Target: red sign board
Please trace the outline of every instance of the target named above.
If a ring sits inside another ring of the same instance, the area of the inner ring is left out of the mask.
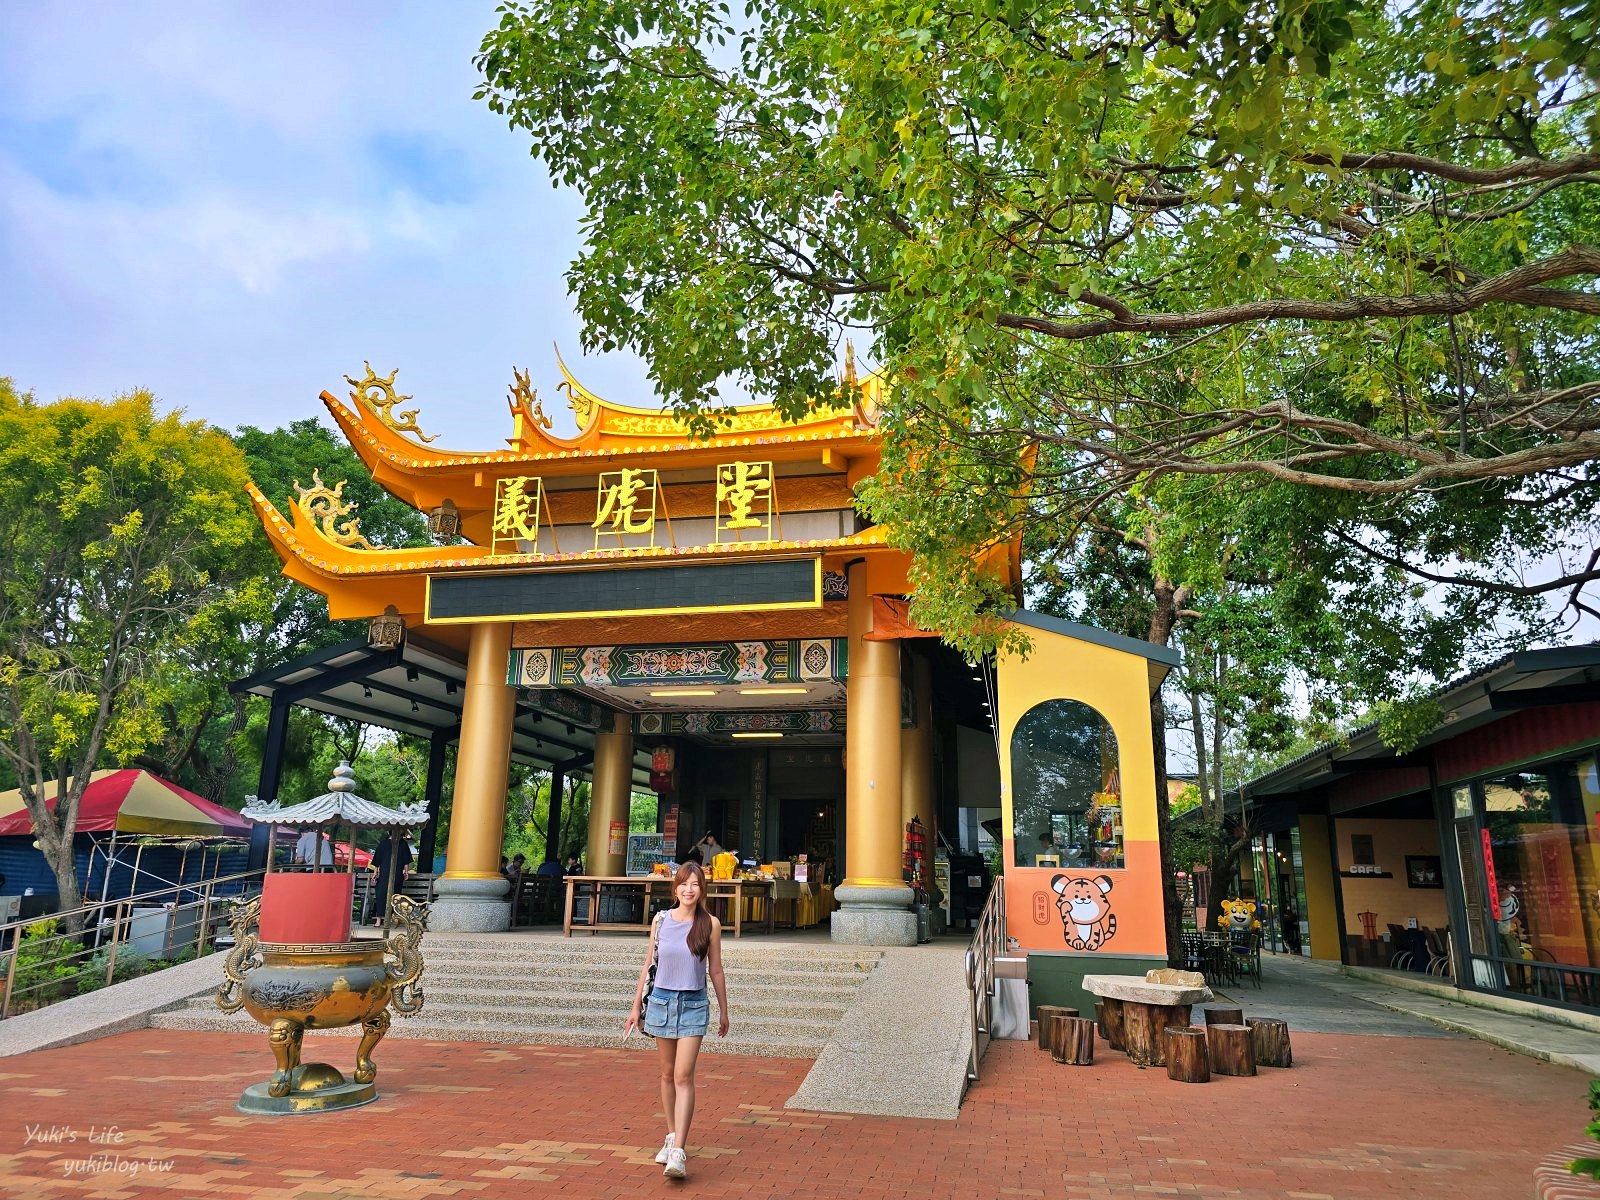
[[[1502,920],[1502,913],[1498,886],[1493,858],[1491,837],[1489,829],[1482,829],[1481,834],[1483,857],[1491,916],[1496,921]]]
[[[343,943],[350,938],[353,885],[353,876],[346,871],[325,872],[270,872],[264,876],[259,933],[260,941],[267,943],[314,944]]]

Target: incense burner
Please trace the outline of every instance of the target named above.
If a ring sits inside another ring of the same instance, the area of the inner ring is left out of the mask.
[[[364,1104],[376,1098],[373,1050],[391,1025],[390,1009],[403,1016],[414,1015],[424,1007],[420,981],[424,964],[419,947],[428,908],[404,896],[394,896],[391,909],[395,929],[387,939],[302,945],[259,941],[260,897],[235,905],[230,921],[236,942],[224,965],[225,980],[215,999],[223,1013],[243,1009],[266,1027],[277,1067],[268,1083],[250,1086],[238,1104],[241,1111],[279,1114],[334,1110]],[[363,1028],[352,1081],[330,1064],[301,1062],[304,1031],[358,1025]]]

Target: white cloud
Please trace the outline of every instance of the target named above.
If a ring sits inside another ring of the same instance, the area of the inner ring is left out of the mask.
[[[492,0],[469,5],[208,5],[145,3],[98,6],[92,22],[71,6],[0,5],[0,278],[0,372],[42,395],[110,395],[136,385],[219,425],[272,424],[323,413],[316,396],[368,358],[385,371],[394,366],[451,445],[495,447],[510,430],[503,399],[512,364],[533,367],[536,385],[554,395],[553,340],[576,366],[579,331],[562,276],[577,247],[578,202],[570,192],[553,192],[524,140],[470,96],[477,79],[470,56],[495,19]],[[590,385],[625,402],[650,403],[645,371],[628,355],[580,366]],[[449,186],[430,187],[429,172],[444,172]]]

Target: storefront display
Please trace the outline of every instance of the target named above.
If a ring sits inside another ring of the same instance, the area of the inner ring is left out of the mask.
[[[1464,798],[1456,788],[1454,803],[1457,812],[1470,802],[1479,836],[1456,838],[1464,876],[1479,873],[1468,890],[1469,951],[1474,959],[1474,982],[1482,986],[1571,1003],[1593,1004],[1600,1000],[1600,784],[1594,754],[1474,782]]]

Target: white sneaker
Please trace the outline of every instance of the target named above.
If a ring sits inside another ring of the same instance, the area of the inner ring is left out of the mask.
[[[667,1157],[664,1172],[665,1177],[681,1179],[686,1178],[686,1151],[674,1147],[667,1150]]]
[[[655,1157],[655,1161],[659,1164],[665,1164],[668,1160],[668,1156],[674,1145],[675,1135],[673,1132],[668,1132],[660,1149]]]

